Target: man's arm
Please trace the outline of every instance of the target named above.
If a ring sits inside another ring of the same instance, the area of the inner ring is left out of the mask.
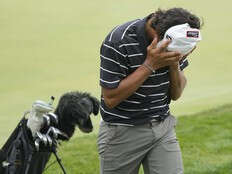
[[[187,83],[187,79],[184,74],[183,67],[181,69],[178,62],[176,62],[169,66],[170,70],[170,95],[171,99],[175,101],[176,100],[180,98]],[[186,59],[196,48],[196,45],[188,54],[182,57],[182,60]],[[189,64],[187,63],[188,64],[184,66],[186,66]],[[183,65],[183,62],[182,63]]]
[[[112,108],[116,106],[121,102],[133,94],[144,82],[152,72],[152,70],[155,70],[165,66],[168,66],[180,60],[180,53],[176,52],[165,52],[166,48],[170,42],[171,41],[167,41],[163,43],[160,47],[156,47],[157,43],[157,39],[155,38],[151,44],[147,47],[147,56],[143,66],[141,66],[134,72],[120,82],[118,87],[113,89],[106,88],[102,88],[102,92],[104,99],[104,101],[107,106],[107,107]]]
[[[148,77],[151,73],[151,71],[145,67],[144,66],[140,66],[137,70],[124,79],[120,82],[118,87],[114,89],[104,88],[102,86],[102,93],[104,98],[105,104],[108,106],[106,107],[112,108],[119,104],[121,101],[127,98],[135,92],[143,83]]]
[[[179,63],[177,63],[179,62],[175,63],[169,67],[170,69],[170,96],[172,100],[176,100],[180,98],[186,85],[187,81],[186,77],[185,76],[183,71],[180,71]]]

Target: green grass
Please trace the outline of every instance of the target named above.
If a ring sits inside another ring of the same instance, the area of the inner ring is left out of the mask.
[[[232,128],[231,124],[232,120],[232,105],[226,105],[209,111],[187,116],[178,117],[177,133],[181,146],[185,169],[185,174],[228,174],[232,173]],[[99,163],[96,142],[97,135],[95,134],[84,136],[77,136],[68,143],[63,143],[59,150],[61,156],[68,173],[83,174],[99,174]],[[53,174],[61,172],[57,164],[56,163],[45,172],[47,174]],[[50,162],[54,160],[53,157]],[[140,174],[143,173],[141,169]]]
[[[186,170],[187,173],[192,174],[196,173],[203,174],[209,174],[207,173],[216,174],[228,174],[232,172],[231,168],[232,160],[232,154],[231,156],[232,148],[232,133],[231,135],[232,128],[231,124],[232,118],[232,105],[225,105],[225,106],[212,110],[208,112],[204,112],[197,114],[185,117],[180,117],[178,126],[177,131],[183,152],[183,156]]]
[[[171,110],[176,116],[196,113],[223,105],[232,101],[232,83],[231,78],[232,70],[231,47],[232,43],[231,37],[232,22],[231,17],[232,13],[231,9],[232,1],[194,0],[190,1],[184,0],[173,1],[167,0],[148,0],[144,1],[138,0],[108,0],[94,1],[72,0],[67,1],[43,0],[38,1],[32,0],[0,0],[0,7],[0,88],[0,146],[4,143],[21,118],[24,111],[30,109],[32,102],[38,99],[47,101],[52,94],[58,99],[62,93],[73,90],[88,91],[99,98],[101,89],[98,84],[99,74],[99,47],[106,34],[115,26],[132,19],[144,17],[158,8],[184,7],[204,18],[205,25],[202,30],[203,40],[190,58],[190,65],[185,72],[188,79],[188,83],[183,96],[180,100],[172,104]],[[180,117],[177,131],[182,144],[186,169],[187,174],[193,173],[216,174],[228,174],[232,164],[230,155],[231,149],[230,133],[231,111],[228,107],[218,111],[200,114],[190,117]],[[77,173],[89,174],[98,173],[98,162],[95,141],[100,117],[94,118],[95,131],[88,136],[78,133],[71,142],[64,145],[61,150],[67,170]],[[58,173],[55,169],[49,173]],[[87,164],[91,160],[91,165]]]

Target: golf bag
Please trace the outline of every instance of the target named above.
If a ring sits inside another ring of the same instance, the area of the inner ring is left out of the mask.
[[[44,151],[37,151],[34,144],[32,140],[33,140],[29,130],[26,125],[27,121],[27,119],[23,118],[19,123],[5,144],[2,148],[0,152],[0,173],[3,174],[41,174],[43,171],[50,157],[51,153],[52,152],[48,150],[43,152]]]
[[[0,151],[0,174],[42,174],[49,159],[53,153],[64,174],[66,174],[65,170],[61,162],[61,160],[58,156],[56,151],[60,141],[68,141],[73,135],[77,126],[82,132],[87,133],[92,132],[93,128],[92,122],[90,116],[92,114],[97,115],[99,111],[99,101],[88,93],[84,93],[76,91],[63,94],[60,99],[55,110],[52,106],[54,99],[52,96],[50,104],[39,100],[34,102],[31,111],[25,112],[24,116],[6,142]]]

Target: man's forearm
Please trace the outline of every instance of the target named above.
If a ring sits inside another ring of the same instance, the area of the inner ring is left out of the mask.
[[[172,100],[176,100],[179,99],[186,85],[187,81],[186,77],[185,77],[183,72],[179,70],[179,65],[180,64],[176,63],[170,66],[170,95]]]
[[[149,76],[151,73],[151,71],[147,68],[144,66],[140,66],[137,70],[121,81],[118,87],[114,89],[110,89],[102,88],[102,91],[105,103],[108,106],[106,107],[112,108],[118,105],[119,103],[127,98],[133,94],[144,82]]]

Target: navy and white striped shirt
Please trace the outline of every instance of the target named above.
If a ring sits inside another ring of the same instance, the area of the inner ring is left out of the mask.
[[[117,88],[121,80],[122,80],[136,70],[146,60],[146,47],[150,44],[145,32],[145,26],[147,18],[131,21],[116,27],[111,31],[102,44],[100,52],[101,63],[100,68],[100,85],[105,88]],[[136,92],[118,105],[112,109],[109,108],[105,105],[103,96],[101,96],[101,114],[104,121],[114,124],[119,124],[131,126],[147,123],[152,120],[163,120],[169,113],[170,96],[169,95],[169,67],[165,67],[155,71],[155,73],[151,74],[148,79],[144,82]],[[180,61],[180,69],[183,70],[188,64],[187,58],[184,60]]]

